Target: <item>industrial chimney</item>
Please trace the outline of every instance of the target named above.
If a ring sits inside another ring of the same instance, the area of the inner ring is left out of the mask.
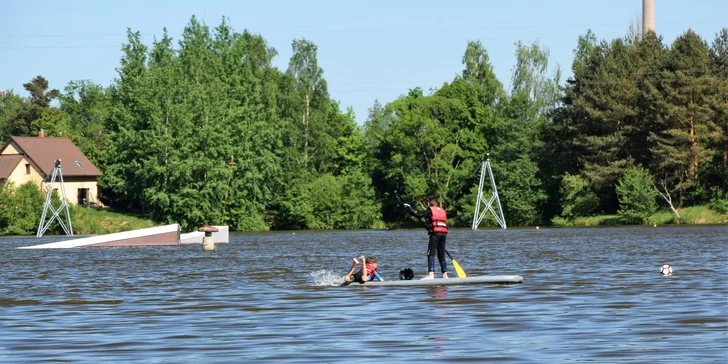
[[[649,31],[655,31],[654,8],[654,0],[642,0],[643,4],[642,22],[642,26],[643,34],[645,34]]]

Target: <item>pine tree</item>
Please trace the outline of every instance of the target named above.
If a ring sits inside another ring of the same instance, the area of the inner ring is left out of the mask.
[[[717,34],[710,50],[711,69],[714,80],[713,84],[716,86],[716,93],[713,105],[715,125],[718,136],[713,147],[716,152],[713,162],[713,166],[710,170],[713,178],[708,180],[711,189],[728,191],[728,29],[724,28]]]
[[[711,146],[718,136],[718,130],[710,106],[715,96],[715,83],[711,73],[708,46],[693,30],[689,30],[676,39],[668,53],[664,70],[660,73],[659,86],[662,96],[657,104],[660,110],[656,129],[650,133],[650,139],[654,144],[652,151],[659,181],[665,190],[678,193],[678,205],[685,201],[686,193],[694,189],[698,181],[701,164],[710,162],[715,153]]]
[[[570,128],[576,131],[575,147],[583,151],[579,158],[583,175],[599,190],[603,208],[606,212],[616,210],[616,195],[614,191],[614,185],[625,169],[633,163],[634,159],[629,146],[634,142],[629,137],[635,133],[638,112],[637,97],[639,93],[637,86],[639,71],[635,62],[634,46],[621,39],[617,39],[609,43],[605,41],[597,43],[582,43],[581,57],[576,59],[573,66],[574,78],[568,81],[565,91],[564,107],[569,110]]]

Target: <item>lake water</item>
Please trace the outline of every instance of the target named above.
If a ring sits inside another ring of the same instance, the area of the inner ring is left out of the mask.
[[[448,236],[448,249],[469,276],[515,274],[523,276],[523,284],[432,287],[338,287],[354,256],[375,255],[380,260],[379,269],[385,279],[397,279],[398,270],[410,266],[420,278],[426,271],[426,232],[417,230],[334,232],[287,232],[231,235],[231,244],[217,244],[216,252],[201,252],[201,246],[27,250],[14,248],[65,239],[60,237],[0,238],[0,353],[0,362],[107,362],[136,361],[148,363],[213,362],[396,362],[637,363],[727,363],[728,355],[728,226],[674,226],[564,229],[453,230]],[[661,264],[672,264],[675,275],[666,278],[658,274]]]

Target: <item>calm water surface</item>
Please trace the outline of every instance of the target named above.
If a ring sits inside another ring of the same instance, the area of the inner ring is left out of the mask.
[[[64,239],[59,237],[29,238],[0,238],[0,348],[0,362],[104,362],[135,361],[153,363],[205,362],[438,362],[611,363],[728,363],[728,226],[703,226],[695,227],[472,230],[455,230],[449,235],[448,249],[469,276],[488,274],[518,274],[524,277],[524,284],[433,287],[337,287],[354,256],[377,255],[383,277],[395,280],[400,269],[411,266],[419,277],[425,273],[426,232],[420,230],[274,233],[231,235],[231,244],[218,244],[216,252],[202,253],[201,246],[24,250],[14,248]],[[673,277],[660,277],[659,266],[670,263],[674,269]]]

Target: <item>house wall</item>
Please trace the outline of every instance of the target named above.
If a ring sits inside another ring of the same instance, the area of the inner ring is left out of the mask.
[[[43,177],[35,166],[31,163],[25,158],[22,159],[7,179],[8,182],[13,182],[16,187],[28,182],[33,182],[39,186],[43,179]],[[31,164],[30,174],[26,174],[26,164]]]
[[[67,199],[69,204],[78,205],[78,189],[89,188],[88,195],[89,203],[94,203],[98,206],[102,206],[98,198],[98,183],[94,177],[89,177],[89,180],[82,177],[74,177],[72,178],[64,178],[64,187]],[[36,167],[24,158],[23,158],[7,179],[7,182],[13,182],[16,187],[28,182],[33,182],[40,187],[45,195],[50,182],[43,182],[44,177],[40,173]],[[54,184],[54,189],[60,189],[60,180],[58,177]],[[30,174],[26,174],[26,164],[31,164]],[[60,191],[58,191],[59,195],[60,198]]]
[[[9,143],[9,144],[2,152],[3,155],[10,154],[20,154],[14,146],[13,143]]]
[[[73,180],[67,181],[64,177],[64,186],[67,200],[69,204],[78,205],[78,189],[88,188],[88,202],[97,204],[95,206],[102,206],[102,205],[98,198],[98,183],[94,180],[89,180],[83,181]],[[60,182],[57,178],[53,188],[60,189]],[[43,185],[45,191],[50,183],[49,183],[44,182]],[[60,191],[58,191],[59,197],[61,196]]]
[[[96,177],[64,177],[64,187],[67,199],[69,204],[78,205],[78,189],[88,189],[88,202],[93,205],[102,206],[98,196],[98,185]],[[13,182],[16,187],[28,182],[32,182],[41,187],[41,191],[45,194],[50,183],[43,181],[45,177],[37,166],[26,158],[23,157],[16,167],[4,182]],[[14,142],[10,142],[2,152],[3,155],[11,155],[22,154],[20,149]],[[57,178],[54,185],[55,190],[60,188],[60,179]],[[30,164],[30,174],[26,174],[26,164]],[[3,181],[0,179],[0,187]]]

